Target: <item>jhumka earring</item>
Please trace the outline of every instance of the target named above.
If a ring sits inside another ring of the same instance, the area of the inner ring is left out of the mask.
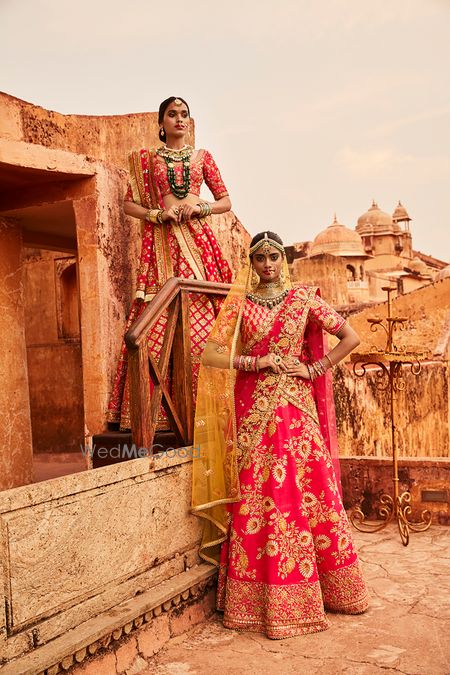
[[[164,129],[162,126],[159,131],[159,137],[162,138],[163,138],[164,134]]]
[[[260,279],[254,268],[252,268],[252,272],[251,283],[252,289],[256,288],[259,284],[260,283]]]
[[[279,277],[280,285],[284,286],[285,282],[285,276],[284,271],[285,270],[281,269]]]

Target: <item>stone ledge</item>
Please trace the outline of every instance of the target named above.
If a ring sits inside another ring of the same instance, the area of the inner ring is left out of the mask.
[[[450,466],[450,458],[442,457],[431,458],[427,457],[405,457],[403,456],[398,458],[398,462],[399,466],[441,467]],[[382,457],[359,455],[354,455],[350,456],[339,456],[339,462],[348,464],[355,463],[365,463],[376,466],[392,466],[392,457]]]
[[[118,640],[123,636],[128,636],[132,630],[138,628],[176,606],[179,611],[190,599],[194,598],[212,583],[217,568],[207,564],[201,564],[162,583],[158,586],[119,604],[110,610],[91,619],[30,653],[11,661],[0,669],[1,675],[34,675],[39,674],[54,675],[62,670],[66,671],[75,663],[81,663],[87,655],[94,654],[101,647],[107,647],[112,640]]]

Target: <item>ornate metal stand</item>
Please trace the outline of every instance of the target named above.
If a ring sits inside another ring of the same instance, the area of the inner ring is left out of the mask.
[[[377,331],[380,327],[386,332],[387,338],[385,349],[373,347],[366,353],[354,353],[350,356],[353,363],[353,372],[358,377],[365,377],[367,366],[375,366],[376,384],[378,389],[389,391],[390,401],[391,441],[392,446],[394,497],[387,494],[381,494],[378,512],[383,522],[366,522],[365,516],[360,507],[356,507],[350,514],[350,520],[355,528],[363,532],[374,532],[382,530],[395,518],[397,522],[401,540],[404,546],[409,545],[409,531],[418,532],[427,530],[431,523],[431,513],[427,510],[422,511],[420,522],[412,522],[408,519],[411,513],[411,494],[407,491],[399,494],[398,462],[396,436],[396,421],[395,408],[396,392],[404,390],[406,385],[402,368],[407,366],[414,375],[418,375],[421,370],[421,361],[424,357],[424,353],[407,351],[405,346],[394,346],[394,333],[398,330],[404,330],[406,318],[396,317],[391,317],[391,292],[397,289],[387,287],[383,287],[388,297],[388,317],[384,320],[378,318],[368,319],[373,332]]]

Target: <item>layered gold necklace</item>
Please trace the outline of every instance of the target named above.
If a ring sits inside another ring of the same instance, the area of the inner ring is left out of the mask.
[[[190,191],[190,159],[194,151],[193,147],[189,145],[185,145],[184,147],[178,150],[169,148],[166,146],[156,149],[156,153],[165,160],[167,167],[167,178],[173,195],[179,199],[184,199]],[[183,165],[182,183],[178,184],[176,181],[176,175],[174,169],[174,163],[182,161]]]

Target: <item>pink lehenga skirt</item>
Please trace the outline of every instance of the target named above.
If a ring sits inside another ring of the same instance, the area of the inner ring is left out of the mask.
[[[217,607],[224,611],[224,625],[229,628],[266,633],[269,638],[281,638],[325,630],[329,625],[325,610],[353,614],[362,613],[368,606],[368,595],[352,540],[348,519],[342,504],[331,460],[317,423],[307,414],[290,403],[278,406],[261,440],[241,462],[240,481],[242,500],[229,506],[231,520],[228,540],[222,545],[219,578]]]

